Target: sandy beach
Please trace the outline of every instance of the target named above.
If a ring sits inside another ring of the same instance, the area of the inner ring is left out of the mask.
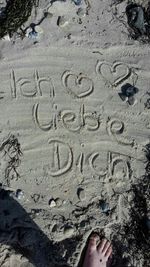
[[[1,0],[0,5],[0,154],[0,267],[82,267],[82,255],[87,239],[92,232],[96,232],[112,241],[113,247],[113,259],[112,266],[125,267],[149,267],[149,247],[150,213],[149,209],[150,199],[149,193],[150,161],[150,80],[149,70],[150,54],[148,9],[149,1],[133,1],[134,6],[127,11],[128,1],[103,0],[61,1],[40,0],[27,7],[32,11],[26,14],[22,24],[16,19],[9,18],[14,3],[10,1],[10,11],[6,12],[9,3]],[[137,19],[132,22],[130,16],[133,7]],[[6,20],[11,27],[9,31],[5,26]],[[14,29],[15,22],[18,27]]]

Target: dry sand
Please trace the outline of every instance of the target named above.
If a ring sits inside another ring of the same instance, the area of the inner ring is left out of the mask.
[[[145,107],[150,91],[150,77],[149,72],[150,48],[148,44],[142,44],[129,38],[125,13],[126,1],[115,5],[115,1],[83,1],[82,11],[69,0],[64,3],[57,1],[51,6],[48,1],[41,0],[38,7],[32,12],[32,16],[23,27],[26,28],[31,22],[38,23],[43,15],[43,10],[48,10],[49,15],[39,26],[39,35],[38,39],[20,38],[18,34],[14,34],[10,41],[6,40],[0,40],[0,181],[3,187],[8,193],[4,192],[1,198],[0,215],[0,238],[1,242],[0,255],[0,266],[23,267],[69,266],[74,267],[78,265],[82,250],[90,233],[94,230],[101,232],[108,238],[113,240],[118,228],[130,221],[130,211],[133,201],[132,185],[137,183],[140,177],[145,174],[145,158],[144,148],[149,142],[150,124],[149,110]],[[123,252],[123,255],[118,255],[118,266],[149,267],[144,264],[144,258],[137,253],[134,257],[129,257],[130,252]],[[130,105],[127,98],[124,102],[120,97],[121,87],[128,83],[135,86],[139,90],[135,97],[134,105]],[[64,16],[58,23],[58,16]],[[124,259],[130,258],[128,264]]]

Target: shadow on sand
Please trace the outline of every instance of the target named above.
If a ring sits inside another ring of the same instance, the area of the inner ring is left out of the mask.
[[[63,266],[67,267],[66,260],[60,256],[59,252],[61,244],[55,244],[51,241],[47,237],[30,217],[23,207],[10,195],[10,191],[7,191],[3,189],[0,189],[0,244],[7,245],[11,246],[17,252],[24,256],[36,267],[58,267],[57,262],[61,262],[61,267]],[[55,258],[57,259],[55,264]]]

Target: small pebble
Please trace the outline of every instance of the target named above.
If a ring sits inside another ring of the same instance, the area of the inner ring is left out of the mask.
[[[78,188],[77,193],[78,197],[81,201],[85,200],[85,193],[83,188]]]
[[[51,208],[56,206],[56,203],[54,199],[50,199],[49,201],[49,205]]]
[[[22,190],[21,189],[17,189],[16,191],[16,195],[15,195],[17,199],[18,197],[19,200],[24,199],[24,194]]]
[[[129,105],[133,105],[137,102],[134,97],[134,96],[139,90],[135,87],[132,85],[128,83],[124,85],[121,88],[121,93],[119,92],[118,94],[122,100],[123,101],[125,101],[129,103]]]
[[[72,236],[74,232],[74,230],[71,226],[67,226],[66,228],[65,226],[64,233],[65,237],[68,238]]]
[[[126,13],[128,20],[128,22],[129,26],[133,28],[134,29],[138,29],[141,34],[144,34],[146,32],[145,23],[144,11],[142,7],[137,5],[137,4],[132,3],[130,4],[126,7]]]
[[[43,29],[39,26],[35,26],[34,30],[35,30],[36,33],[41,34],[43,33]]]
[[[83,8],[79,8],[77,11],[77,15],[80,17],[85,17],[86,15],[86,9]]]
[[[100,201],[99,205],[100,203],[100,207],[103,213],[108,213],[109,209],[110,211],[109,204],[104,201]]]
[[[124,96],[129,97],[134,96],[139,90],[135,87],[133,85],[126,83],[128,84],[126,84],[121,87],[121,91]]]
[[[134,87],[132,86],[131,86],[127,88],[125,94],[127,97],[132,97],[136,92]]]
[[[69,21],[63,16],[59,16],[57,21],[57,25],[60,27],[62,27],[62,28],[67,26],[69,23]]]
[[[2,38],[6,41],[10,41],[11,40],[9,34],[6,35]]]
[[[75,4],[76,5],[80,5],[82,2],[82,0],[72,0]]]
[[[34,31],[30,31],[32,32],[29,32],[28,37],[30,39],[36,39],[38,35],[38,33]]]
[[[37,39],[39,36],[40,35],[43,33],[43,29],[39,26],[31,26],[33,27],[29,27],[26,32],[26,36],[30,39]]]

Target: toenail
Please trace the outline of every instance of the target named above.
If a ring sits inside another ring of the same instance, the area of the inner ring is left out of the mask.
[[[99,238],[98,234],[95,233],[93,234],[88,238],[91,240],[95,239],[99,239]]]

